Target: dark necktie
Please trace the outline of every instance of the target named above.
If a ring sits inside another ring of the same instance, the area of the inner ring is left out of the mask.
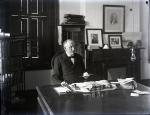
[[[74,58],[74,56],[69,56],[69,58]]]
[[[69,58],[74,65],[74,56],[69,56]]]

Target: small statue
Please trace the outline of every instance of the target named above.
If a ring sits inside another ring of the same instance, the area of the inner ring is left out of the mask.
[[[133,46],[131,49],[131,57],[130,58],[133,63],[136,59],[135,52],[135,48]]]

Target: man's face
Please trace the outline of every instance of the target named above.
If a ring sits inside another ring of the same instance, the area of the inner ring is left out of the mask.
[[[71,41],[68,41],[66,45],[65,46],[65,50],[68,55],[69,56],[73,56],[75,52],[75,43]]]

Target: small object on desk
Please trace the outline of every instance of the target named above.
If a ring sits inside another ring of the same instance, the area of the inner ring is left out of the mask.
[[[144,95],[145,94],[150,94],[150,92],[137,90],[132,91],[135,93]]]
[[[125,84],[130,82],[133,81],[134,78],[127,78],[123,79],[118,79],[118,82],[121,84]]]
[[[96,85],[99,85],[97,86],[102,85],[103,85],[107,87],[111,86],[109,85],[111,84],[107,81],[109,80],[98,80],[100,81],[95,81]]]
[[[136,93],[131,93],[130,96],[134,96],[138,97],[140,95]]]
[[[74,93],[77,92],[87,93],[90,92],[87,88],[83,87],[80,87],[76,84],[78,83],[74,83],[70,85],[69,85],[72,89],[73,91],[74,89]]]
[[[80,86],[79,88],[76,84],[71,85],[76,89],[74,90],[80,90]]]
[[[135,80],[134,82],[134,78],[127,78],[123,79],[118,79],[118,81],[120,85],[121,88],[126,89],[136,89],[137,88],[137,84]]]
[[[64,87],[68,85],[68,83],[64,81],[62,83],[61,81],[61,86],[65,86]]]
[[[54,90],[59,94],[65,94],[69,92],[71,92],[71,90],[66,87],[58,86],[60,87],[54,87]]]
[[[119,84],[119,82],[109,82],[112,84]]]

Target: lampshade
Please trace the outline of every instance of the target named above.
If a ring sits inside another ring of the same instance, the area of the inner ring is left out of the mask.
[[[122,35],[123,39],[128,40],[130,40],[134,42],[132,43],[136,43],[137,40],[141,40],[142,33],[140,32],[126,32],[122,33]]]

